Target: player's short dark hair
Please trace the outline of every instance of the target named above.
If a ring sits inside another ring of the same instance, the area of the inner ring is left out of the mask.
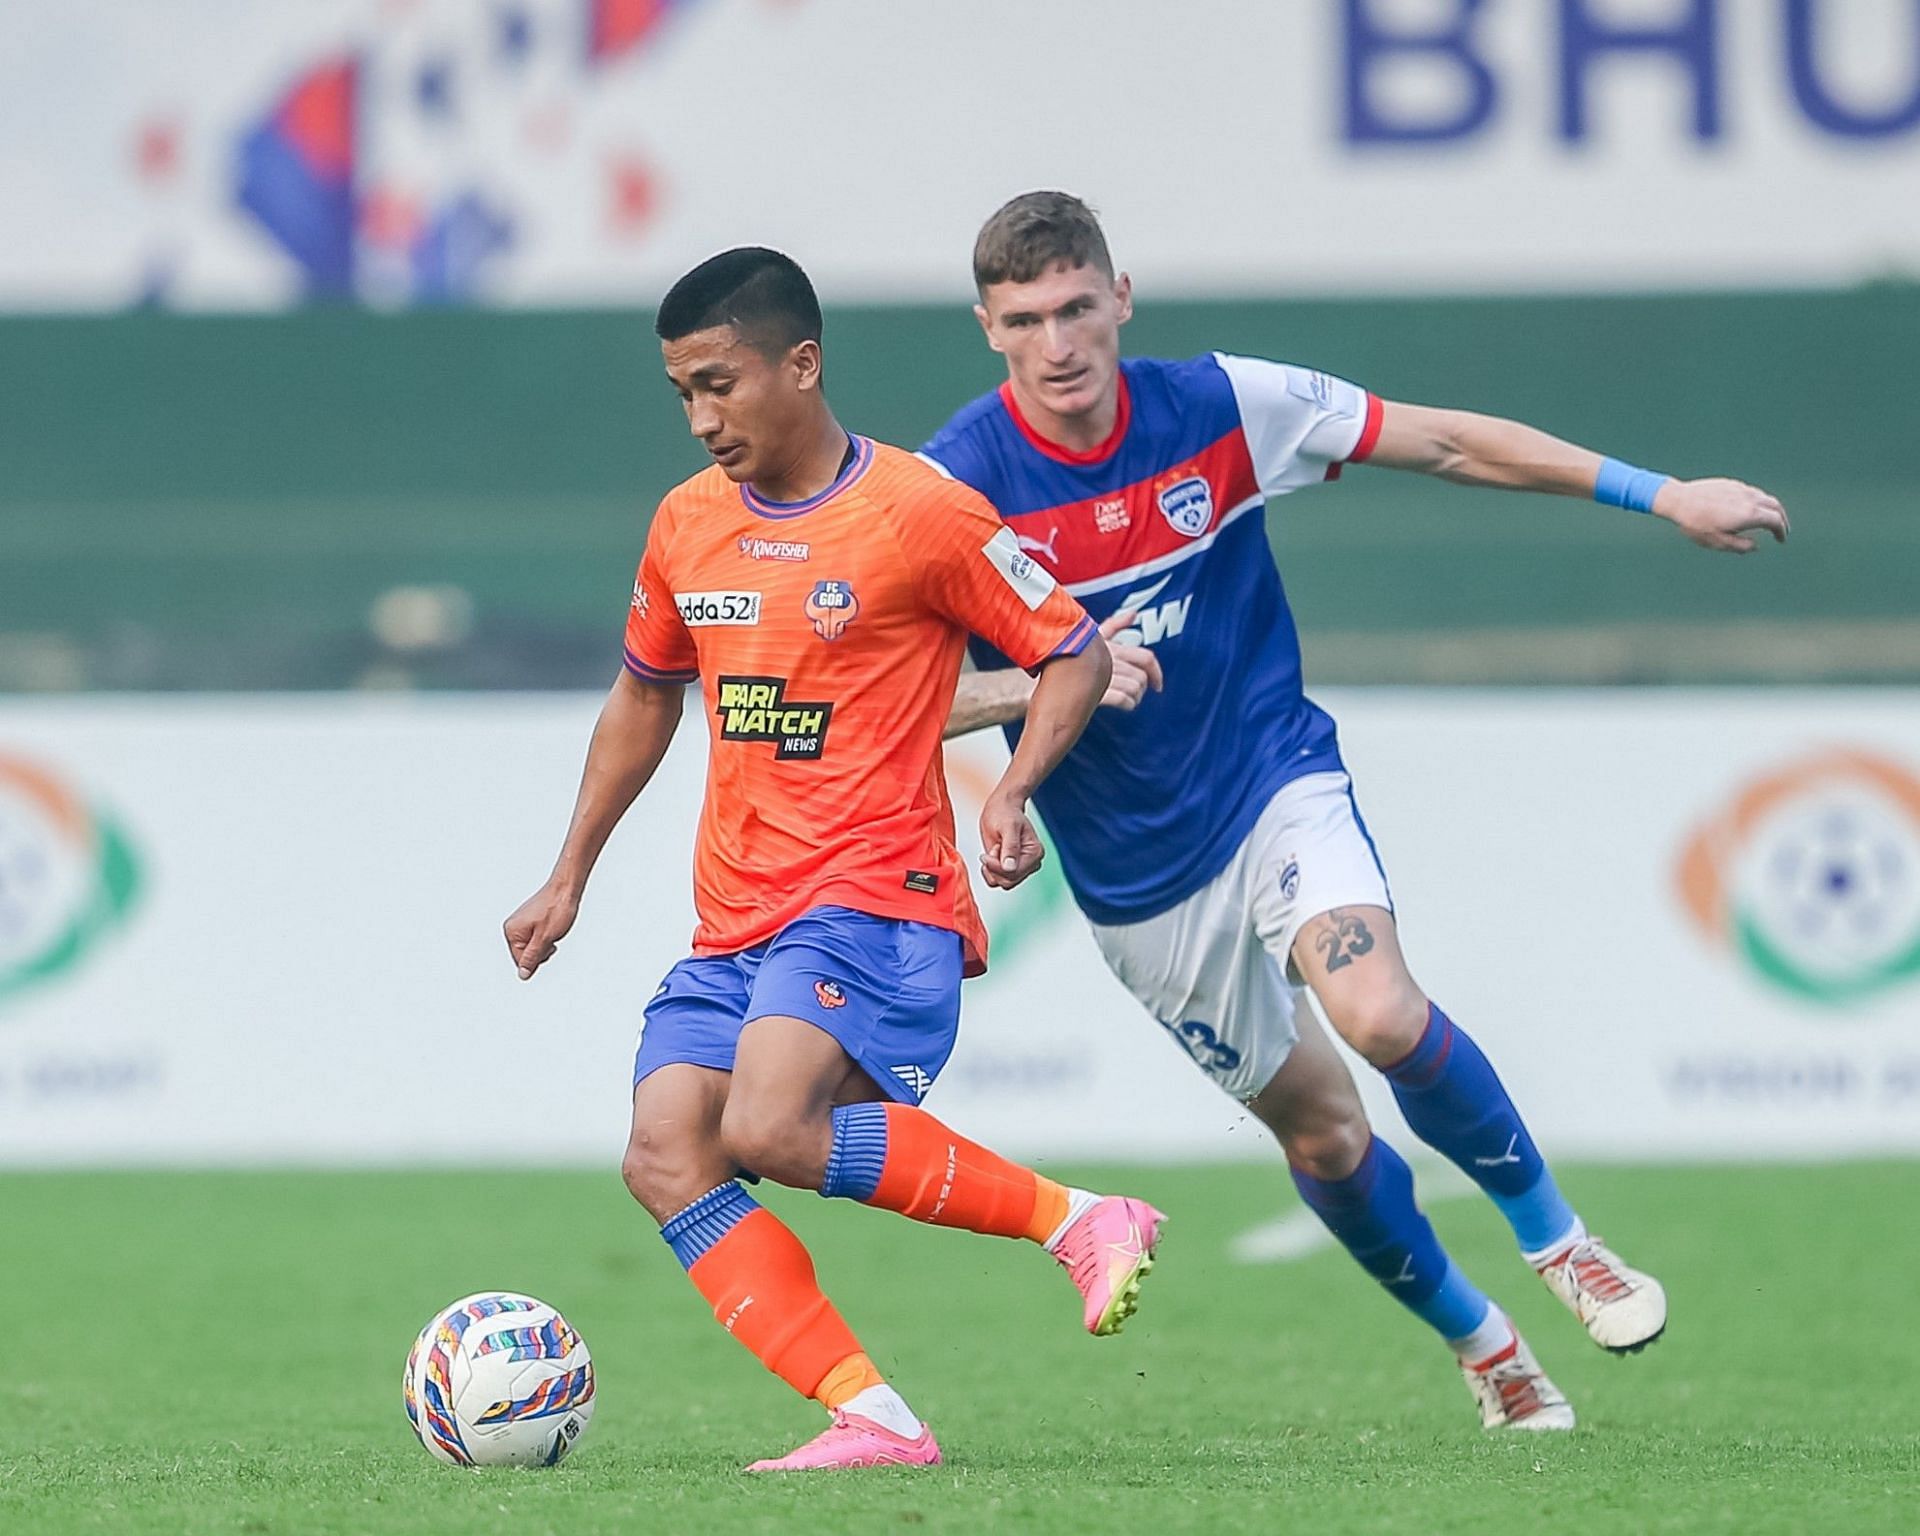
[[[678,280],[661,300],[654,323],[657,337],[670,341],[713,327],[732,326],[740,336],[768,356],[779,355],[804,340],[820,341],[823,317],[815,291],[803,270],[790,257],[768,248],[751,246],[729,249],[700,263]]]
[[[1061,261],[1069,266],[1092,265],[1111,279],[1115,270],[1095,211],[1079,198],[1061,191],[1043,190],[1021,194],[1000,207],[981,228],[972,254],[975,284],[980,291],[1000,282],[1030,282]]]

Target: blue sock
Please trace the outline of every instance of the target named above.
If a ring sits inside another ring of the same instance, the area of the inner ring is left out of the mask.
[[[885,1108],[880,1102],[839,1105],[832,1110],[833,1137],[820,1192],[823,1196],[867,1201],[878,1187],[885,1161],[888,1142]]]
[[[1304,1200],[1361,1265],[1398,1300],[1450,1341],[1466,1339],[1487,1319],[1491,1304],[1448,1257],[1432,1228],[1415,1203],[1411,1170],[1392,1148],[1375,1137],[1352,1175],[1340,1180],[1320,1180],[1294,1167],[1291,1175]]]
[[[761,1207],[737,1182],[729,1181],[702,1195],[667,1221],[661,1228],[661,1234],[685,1269],[689,1269],[742,1220]]]
[[[1523,1252],[1539,1253],[1570,1234],[1578,1218],[1561,1193],[1495,1070],[1473,1040],[1436,1006],[1430,1003],[1427,1026],[1412,1052],[1383,1071],[1412,1130],[1471,1177],[1504,1213]]]

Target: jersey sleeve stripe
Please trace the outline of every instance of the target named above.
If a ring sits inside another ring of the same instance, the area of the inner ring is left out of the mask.
[[[697,669],[662,669],[653,667],[628,648],[623,652],[626,669],[643,682],[665,684],[684,684],[696,681],[699,675]]]
[[[1364,462],[1375,448],[1383,420],[1383,405],[1379,397],[1368,391],[1366,397],[1367,403],[1365,416],[1360,435],[1353,449],[1345,459],[1332,462],[1327,467],[1324,478],[1328,481],[1338,480],[1345,464]]]
[[[1097,632],[1097,626],[1090,616],[1085,616],[1042,660],[1042,664],[1046,661],[1081,654]]]
[[[1366,461],[1374,450],[1382,427],[1383,417],[1383,403],[1378,396],[1368,391],[1365,422],[1358,440],[1353,450],[1347,457],[1347,462],[1358,463]]]

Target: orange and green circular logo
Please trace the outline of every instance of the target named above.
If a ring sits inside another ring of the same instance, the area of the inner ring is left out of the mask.
[[[27,989],[50,980],[80,965],[100,939],[124,922],[141,883],[136,858],[125,835],[111,820],[88,807],[67,785],[45,769],[18,758],[0,755],[0,1006]]]
[[[1833,751],[1800,761],[1750,782],[1686,840],[1676,874],[1683,905],[1710,941],[1730,948],[1764,981],[1797,997],[1826,1004],[1847,1004],[1920,977],[1920,779],[1900,763],[1862,752]]]

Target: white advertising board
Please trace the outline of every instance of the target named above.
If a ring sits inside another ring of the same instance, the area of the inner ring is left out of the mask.
[[[1082,193],[1105,211],[1118,256],[1152,293],[1287,293],[1840,283],[1920,271],[1920,0],[1083,0],[910,3],[893,0],[196,0],[23,0],[0,9],[0,308],[112,308],[142,300],[190,308],[274,307],[307,296],[403,303],[651,303],[680,271],[722,246],[764,242],[792,251],[833,299],[959,296],[979,221],[1010,194],[1052,184]]]
[[[641,1008],[690,935],[689,859],[705,746],[692,722],[604,857],[576,931],[532,984],[514,979],[498,924],[549,868],[598,701],[565,697],[12,700],[0,705],[0,1164],[613,1162],[623,1142],[632,1046]],[[1388,866],[1410,961],[1428,990],[1485,1045],[1550,1152],[1621,1160],[1920,1152],[1920,696],[1898,692],[1330,693],[1363,808]],[[1050,880],[982,898],[995,928],[996,967],[968,986],[961,1042],[928,1107],[1016,1155],[1210,1158],[1268,1155],[1262,1133],[1185,1064],[1181,1049],[1108,976],[1064,890]],[[964,826],[1005,756],[995,739],[972,739],[950,768]],[[1368,1104],[1395,1129],[1391,1100],[1362,1068]]]

